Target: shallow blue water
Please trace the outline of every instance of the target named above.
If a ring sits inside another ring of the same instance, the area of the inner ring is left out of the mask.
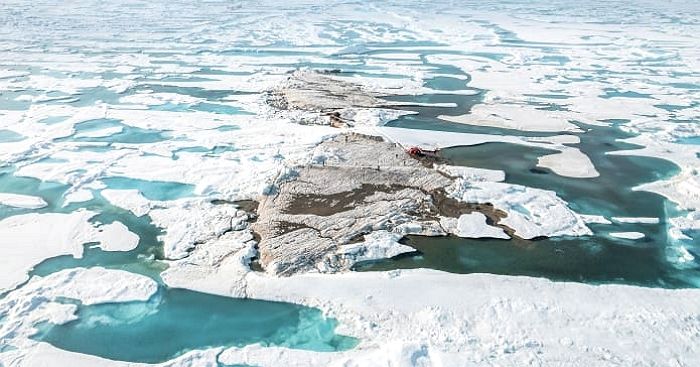
[[[634,98],[654,98],[650,94],[646,94],[633,91],[626,91],[622,92],[614,89],[606,88],[608,89],[604,89],[605,94],[600,97],[608,99],[617,97]]]
[[[40,197],[47,202],[47,207],[33,211],[47,212],[60,212],[63,202],[63,195],[70,186],[55,182],[47,182],[28,177],[21,177],[15,176],[15,168],[10,166],[0,167],[0,192],[5,193],[20,194]],[[11,215],[27,213],[33,210],[7,207],[0,205],[0,219]]]
[[[177,182],[157,181],[151,181],[132,178],[120,177],[107,177],[100,180],[106,184],[109,189],[136,189],[140,191],[142,195],[148,199],[161,201],[166,200],[173,200],[187,197],[194,196],[194,186]]]
[[[75,125],[76,134],[81,133],[87,133],[101,130],[106,128],[121,127],[122,131],[118,133],[103,137],[71,137],[60,139],[58,141],[69,141],[67,140],[86,142],[102,142],[111,143],[138,144],[152,143],[166,140],[169,138],[160,131],[144,129],[123,124],[120,121],[112,119],[98,119],[81,122]]]
[[[242,346],[255,343],[321,351],[334,351],[352,348],[357,343],[356,339],[340,336],[333,332],[338,322],[323,316],[319,310],[287,303],[238,299],[211,295],[179,289],[161,289],[160,293],[148,302],[135,302],[124,304],[107,304],[79,307],[77,314],[80,319],[61,325],[43,323],[34,339],[46,341],[60,348],[122,361],[155,363],[167,361],[190,350],[224,346]]]
[[[191,107],[192,110],[200,111],[209,112],[226,115],[242,115],[240,114],[248,115],[252,114],[236,107],[220,104],[206,103],[200,103]]]
[[[678,142],[682,144],[699,145],[700,145],[700,136],[694,136],[690,137],[687,137],[678,139]]]

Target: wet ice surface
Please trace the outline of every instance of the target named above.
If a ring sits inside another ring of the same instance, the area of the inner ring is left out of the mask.
[[[27,276],[48,276],[66,268],[101,266],[123,269],[159,280],[166,259],[219,266],[220,235],[241,230],[247,218],[233,202],[273,192],[276,180],[294,177],[294,167],[308,162],[316,145],[339,129],[296,124],[301,116],[275,112],[265,105],[265,93],[298,68],[338,70],[337,76],[378,94],[392,94],[387,100],[422,104],[402,107],[409,115],[355,111],[356,130],[383,135],[374,125],[385,122],[391,127],[455,132],[450,141],[472,145],[443,150],[452,165],[505,171],[499,192],[473,175],[466,178],[464,197],[496,202],[514,218],[527,218],[522,234],[533,239],[418,238],[408,241],[419,253],[408,253],[364,265],[375,270],[427,267],[458,273],[482,272],[594,283],[620,283],[669,288],[700,286],[700,196],[699,155],[700,76],[699,11],[697,2],[619,2],[607,10],[582,2],[491,1],[471,4],[358,2],[344,3],[208,2],[204,5],[185,1],[72,2],[58,7],[52,2],[10,0],[0,4],[0,230],[1,268],[13,270],[0,285],[5,298],[22,291]],[[261,320],[276,337],[246,336],[238,319],[228,319],[232,334],[214,328],[211,339],[187,343],[188,323],[174,331],[180,339],[153,355],[129,355],[129,334],[118,326],[112,331],[122,343],[112,348],[90,329],[90,320],[122,311],[117,304],[82,308],[77,313],[78,321],[43,330],[45,339],[69,350],[121,360],[161,362],[190,349],[262,343],[298,347],[287,334],[273,331],[303,324],[296,319]],[[207,320],[207,313],[188,313],[183,304],[213,304],[246,315],[246,302],[224,301],[178,290],[187,300],[138,325],[155,334],[169,318],[184,313],[190,326]],[[467,216],[453,224],[466,237],[505,237],[495,228]],[[538,348],[526,341],[470,355],[474,362],[490,361]],[[536,238],[563,218],[570,218],[579,237]],[[0,350],[41,351],[21,334],[3,334]],[[0,323],[26,322],[26,314],[1,312]],[[314,315],[311,330],[334,328],[333,322]],[[405,141],[431,142],[426,133],[404,132]],[[297,316],[297,305],[259,304]],[[555,218],[548,209],[555,201],[571,208]],[[600,223],[581,227],[586,218],[578,214],[601,216]],[[351,329],[353,335],[372,340],[364,328]],[[601,351],[630,364],[630,356]],[[305,349],[326,350],[328,344],[320,342]],[[518,195],[521,186],[542,190]],[[281,297],[327,309],[327,305]],[[222,286],[202,288],[225,294]],[[417,352],[415,359],[429,361],[429,356]]]

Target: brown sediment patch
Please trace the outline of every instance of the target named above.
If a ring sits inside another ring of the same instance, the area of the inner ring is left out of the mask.
[[[358,205],[363,203],[368,197],[379,192],[386,193],[392,193],[404,188],[406,188],[398,185],[382,185],[362,184],[359,189],[329,195],[315,194],[303,194],[295,195],[286,208],[281,211],[285,214],[311,214],[321,216],[328,216],[353,209]]]
[[[276,228],[279,229],[279,233],[277,233],[277,235],[281,235],[289,233],[294,232],[301,229],[309,228],[314,229],[310,227],[301,223],[292,222],[288,221],[280,221],[276,223]]]

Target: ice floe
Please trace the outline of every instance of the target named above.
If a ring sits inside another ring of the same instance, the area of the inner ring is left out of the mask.
[[[346,268],[349,268],[357,262],[390,258],[404,253],[408,253],[416,251],[412,247],[404,245],[398,242],[404,235],[393,233],[383,230],[379,230],[364,236],[364,241],[360,242],[343,245],[331,256],[335,257],[334,261],[347,262]]]
[[[538,110],[533,106],[512,104],[514,105],[476,105],[470,112],[470,114],[458,116],[439,116],[439,118],[446,121],[484,126],[498,127],[508,129],[531,131],[550,132],[573,131],[581,131],[577,126],[567,121],[567,115],[561,112],[544,111]]]
[[[442,218],[440,221],[441,226],[448,232],[460,237],[471,238],[494,238],[509,239],[510,237],[500,228],[492,226],[487,224],[487,217],[483,214],[478,212],[474,212],[469,214],[462,214],[458,219],[450,218]]]
[[[612,217],[611,219],[616,222],[621,223],[628,223],[649,224],[658,224],[659,222],[659,218],[647,217]]]
[[[0,205],[3,205],[17,208],[34,209],[39,209],[47,206],[48,205],[44,199],[40,197],[27,195],[4,193],[0,193]]]
[[[0,278],[0,292],[11,289],[28,279],[28,272],[36,265],[46,259],[62,255],[71,255],[79,259],[83,252],[83,244],[91,242],[100,242],[103,249],[109,251],[123,251],[133,249],[138,241],[138,236],[128,230],[123,224],[115,222],[109,225],[95,226],[88,221],[98,213],[82,210],[66,214],[51,213],[41,214],[25,214],[8,217],[0,221],[0,246],[4,252],[2,266],[5,270]]]
[[[124,190],[106,189],[101,191],[102,196],[113,205],[130,211],[138,217],[148,214],[151,208],[151,202],[142,195],[138,189]]]
[[[123,127],[119,126],[112,127],[108,127],[92,131],[88,131],[79,133],[74,135],[74,138],[98,138],[107,137],[112,135],[117,134],[123,131]]]
[[[632,240],[636,240],[644,238],[646,236],[642,233],[638,232],[610,232],[609,235],[616,238],[627,239]]]
[[[500,182],[505,180],[506,173],[504,171],[487,169],[470,167],[456,166],[441,164],[439,165],[435,165],[435,169],[448,175],[455,177],[461,177],[469,181],[481,181]]]
[[[125,225],[120,222],[113,222],[113,223],[102,225],[97,228],[98,233],[95,236],[95,240],[100,243],[99,246],[103,251],[129,251],[134,249],[137,247],[139,240],[139,236],[129,230]]]
[[[81,203],[92,200],[94,196],[90,190],[82,189],[78,189],[67,193],[64,197],[64,201],[63,205],[66,206],[75,203]]]

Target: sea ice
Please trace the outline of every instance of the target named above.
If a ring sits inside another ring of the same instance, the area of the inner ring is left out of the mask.
[[[644,238],[646,236],[642,233],[638,232],[610,232],[609,235],[616,238],[635,240]]]
[[[564,201],[557,196],[555,192],[506,183],[492,182],[471,182],[463,180],[458,180],[448,188],[448,194],[461,201],[469,203],[491,203],[498,209],[505,211],[509,215],[498,222],[515,230],[515,234],[521,238],[530,239],[541,236],[561,236],[565,235],[574,236],[591,235],[592,233],[585,223],[584,219],[570,209]]]
[[[99,247],[105,251],[129,251],[134,249],[137,247],[139,240],[139,236],[129,230],[125,225],[120,222],[113,222],[113,223],[102,225],[97,228],[98,233],[95,236],[95,240],[100,243]]]
[[[585,223],[590,224],[612,224],[612,222],[603,216],[601,215],[579,214],[579,216],[583,219]]]
[[[164,229],[164,234],[158,237],[164,244],[163,250],[165,258],[174,260],[184,258],[197,244],[215,239],[228,231],[246,228],[248,218],[247,214],[233,205],[215,205],[204,199],[182,199],[164,207],[159,207],[151,210],[149,214],[154,224]]]
[[[483,214],[478,212],[474,212],[469,214],[462,214],[458,219],[450,218],[441,218],[440,222],[442,226],[447,232],[455,234],[457,236],[467,238],[493,238],[510,239],[510,237],[500,228],[492,226],[487,224],[487,217]]]
[[[140,191],[135,189],[129,190],[122,190],[106,189],[101,191],[102,196],[113,205],[130,211],[138,217],[144,216],[151,210],[151,202],[143,196]]]
[[[4,193],[0,193],[0,205],[2,205],[19,208],[30,209],[38,209],[46,207],[48,205],[44,199],[40,197],[27,195]]]
[[[458,116],[439,116],[439,118],[446,121],[476,125],[527,131],[551,132],[572,131],[581,131],[577,126],[567,121],[566,114],[561,112],[543,111],[536,109],[536,106],[515,104],[491,105],[480,104],[473,107],[469,114]]]
[[[335,257],[335,261],[344,262],[346,268],[350,268],[357,262],[390,258],[404,253],[408,253],[416,251],[412,247],[404,245],[398,242],[404,235],[393,233],[383,230],[379,230],[364,236],[364,241],[340,246],[338,250],[333,254],[329,255]]]
[[[88,221],[97,213],[83,210],[79,210],[68,214],[49,213],[41,214],[36,213],[11,216],[0,221],[0,246],[4,254],[1,261],[1,265],[4,270],[0,276],[0,291],[10,290],[23,282],[28,278],[28,272],[37,264],[46,259],[62,255],[71,255],[79,259],[83,252],[83,244],[91,242],[100,242],[104,249],[110,251],[122,251],[134,248],[139,238],[120,223],[96,227]]]
[[[660,222],[659,218],[651,217],[612,217],[611,219],[616,222],[621,223],[629,223],[650,224],[657,224]]]
[[[62,324],[75,319],[76,304],[61,301],[65,298],[76,300],[85,305],[140,301],[146,301],[156,294],[158,287],[155,281],[147,277],[120,270],[115,270],[95,267],[93,268],[78,268],[62,270],[44,277],[34,277],[21,288],[7,294],[0,302],[0,312],[4,317],[3,323],[0,327],[0,337],[5,347],[10,346],[18,349],[9,348],[0,353],[0,363],[13,366],[34,365],[34,352],[44,349],[41,344],[28,338],[36,332],[35,327],[38,323],[47,322]],[[45,364],[49,360],[44,360],[41,364]],[[79,356],[70,352],[68,355]]]
[[[63,207],[74,203],[81,203],[92,200],[94,196],[90,190],[84,189],[77,190],[71,191],[64,196],[64,200]]]
[[[435,169],[448,175],[454,177],[461,177],[469,181],[481,181],[500,182],[505,180],[506,175],[505,171],[469,167],[445,165],[445,164],[434,165]]]

